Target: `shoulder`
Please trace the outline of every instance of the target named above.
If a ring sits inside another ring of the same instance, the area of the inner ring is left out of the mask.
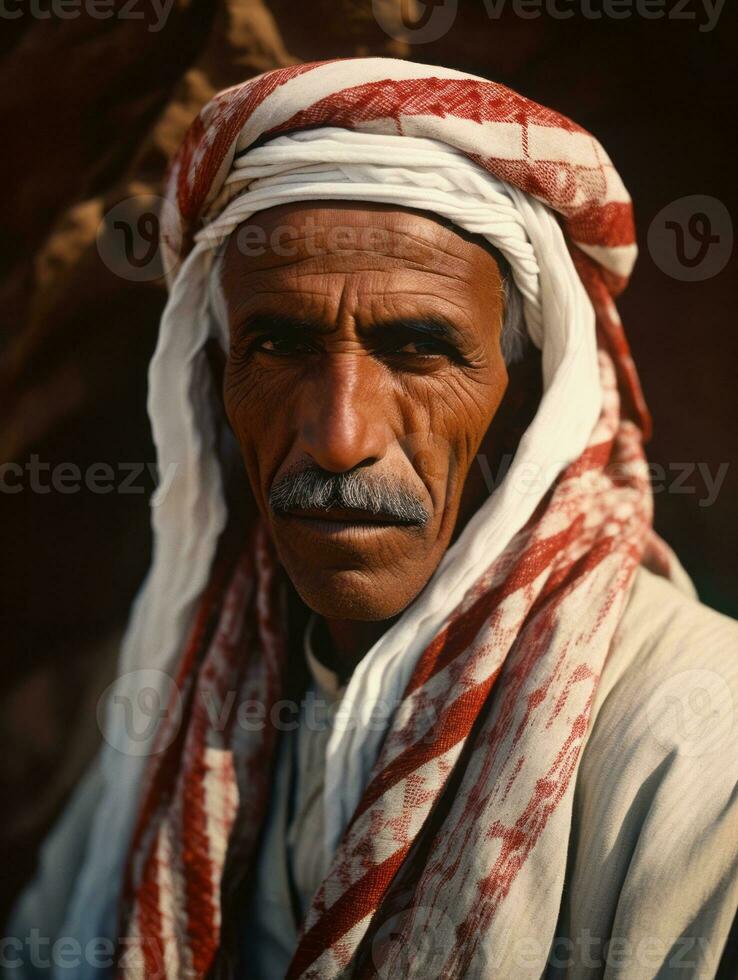
[[[719,830],[723,843],[738,855],[738,622],[715,612],[644,569],[639,569],[602,673],[594,704],[590,728],[582,755],[577,788],[580,805],[600,813],[611,834],[625,833],[633,842],[644,832],[673,848],[688,848]]]
[[[641,568],[638,572],[610,650],[597,690],[587,745],[590,755],[609,751],[616,744],[620,753],[631,751],[642,764],[644,772],[652,772],[662,760],[709,759],[729,753],[737,766],[722,765],[724,776],[738,778],[738,623],[679,591],[674,585]]]
[[[634,738],[649,734],[667,751],[701,755],[731,745],[738,748],[738,622],[711,609],[678,589],[668,581],[639,567],[601,677],[594,710],[595,724],[616,712],[622,719],[618,726],[624,736],[629,730]]]
[[[590,726],[577,774],[572,818],[565,927],[574,933],[586,927],[595,935],[622,937],[632,944],[659,942],[667,952],[677,940],[692,943],[691,951],[718,961],[724,949],[738,901],[738,623],[708,608],[646,571],[639,570],[609,652],[594,702]],[[705,965],[704,977],[716,975]]]
[[[639,567],[615,639],[617,644],[632,644],[633,639],[645,648],[658,651],[666,647],[683,646],[688,637],[697,636],[716,642],[715,654],[725,656],[728,647],[734,656],[738,651],[738,621],[722,614],[701,603],[695,596],[687,594],[668,580]],[[690,656],[697,661],[710,652],[694,650]]]

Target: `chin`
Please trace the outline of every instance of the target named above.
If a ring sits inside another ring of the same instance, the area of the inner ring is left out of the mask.
[[[272,523],[272,533],[280,560],[300,597],[311,610],[328,619],[376,622],[394,618],[414,600],[431,576],[443,553],[443,543],[433,534],[391,526],[349,526],[292,518],[280,518]]]
[[[365,570],[315,571],[307,579],[289,574],[293,584],[301,598],[310,609],[328,619],[373,622],[388,620],[400,614],[416,597],[423,587],[423,582],[415,589],[408,590],[407,576],[402,581],[392,582],[386,574],[372,573]]]

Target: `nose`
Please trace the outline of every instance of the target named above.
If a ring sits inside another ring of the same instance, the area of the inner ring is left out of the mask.
[[[320,370],[306,385],[300,400],[299,449],[324,470],[335,473],[348,471],[356,467],[370,465],[381,459],[387,450],[389,430],[389,419],[384,417],[384,401],[381,391],[381,379],[371,356],[343,353],[335,353],[324,358]]]

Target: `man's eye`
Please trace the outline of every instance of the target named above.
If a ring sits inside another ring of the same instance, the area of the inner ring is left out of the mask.
[[[391,352],[398,354],[406,354],[426,357],[433,356],[449,356],[449,348],[441,342],[433,339],[420,339],[406,342],[404,345],[399,345]]]
[[[313,349],[310,345],[303,340],[297,338],[293,338],[276,336],[263,336],[254,341],[251,350],[261,352],[277,356],[291,356],[300,354],[311,353]]]

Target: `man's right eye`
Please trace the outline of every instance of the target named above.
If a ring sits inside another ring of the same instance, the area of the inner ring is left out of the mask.
[[[270,335],[265,335],[254,340],[251,346],[251,352],[260,352],[275,356],[295,356],[314,352],[314,348],[302,338]]]

